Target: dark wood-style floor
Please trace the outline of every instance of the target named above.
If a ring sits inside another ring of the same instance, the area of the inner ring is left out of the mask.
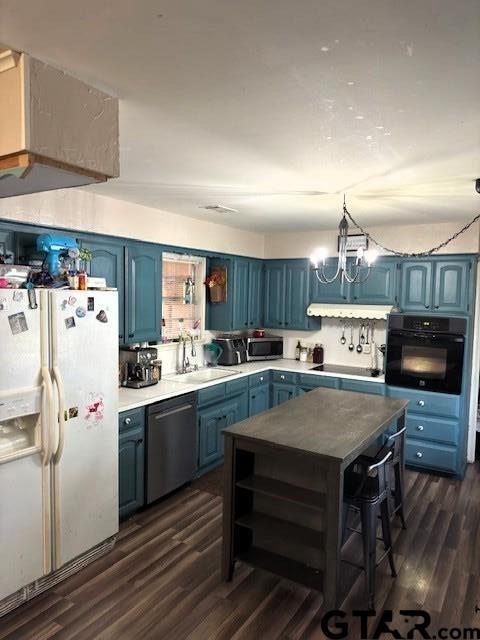
[[[226,585],[219,580],[222,501],[220,496],[221,476],[216,472],[122,524],[118,543],[109,555],[0,620],[0,639],[22,640],[111,638],[168,640],[257,639],[309,640],[324,637],[319,624],[323,614],[321,595],[298,585],[261,571],[238,565],[232,582]],[[408,531],[403,531],[395,524],[395,548],[398,576],[395,580],[390,577],[386,562],[378,569],[377,606],[393,610],[406,609],[425,609],[432,615],[432,627],[480,626],[480,614],[474,612],[480,602],[480,466],[469,466],[464,482],[408,471]],[[365,608],[363,575],[358,577],[341,608],[346,611]],[[349,638],[359,637],[358,619],[353,618]]]

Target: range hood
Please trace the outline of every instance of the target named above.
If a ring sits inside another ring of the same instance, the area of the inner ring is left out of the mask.
[[[24,53],[6,50],[0,53],[0,197],[7,197],[48,190],[85,185],[104,181],[119,174],[118,100]]]
[[[314,316],[350,319],[369,319],[386,320],[388,315],[392,312],[393,308],[391,305],[365,305],[333,304],[313,303],[307,309],[307,316]]]

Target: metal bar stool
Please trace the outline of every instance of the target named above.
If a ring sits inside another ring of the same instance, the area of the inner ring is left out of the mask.
[[[403,427],[387,437],[386,442],[383,446],[390,446],[393,454],[391,459],[388,464],[390,471],[387,480],[389,482],[391,504],[390,511],[392,519],[398,513],[401,523],[403,529],[406,529],[405,514],[404,508],[405,504],[404,474],[405,470],[405,439],[406,427]],[[378,445],[370,448],[359,457],[367,464],[372,463],[378,458]]]
[[[347,561],[365,571],[369,607],[374,610],[375,590],[375,579],[376,567],[388,556],[392,576],[396,577],[396,570],[393,557],[389,500],[390,492],[388,478],[390,471],[388,463],[393,457],[393,447],[384,447],[375,463],[369,464],[360,457],[346,469],[344,476],[343,538],[345,540],[349,510],[353,507],[360,512],[361,531],[352,530],[362,535],[364,566]],[[378,561],[376,556],[377,524],[379,514],[381,520],[382,536],[385,552]]]

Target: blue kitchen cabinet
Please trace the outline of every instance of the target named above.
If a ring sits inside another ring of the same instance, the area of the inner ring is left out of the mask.
[[[241,258],[227,259],[211,258],[208,263],[208,272],[218,265],[227,269],[227,298],[225,302],[216,303],[207,300],[206,328],[211,330],[226,331],[251,329],[257,326],[263,326],[263,265],[261,261]]]
[[[314,303],[345,303],[349,301],[350,289],[350,285],[339,277],[332,282],[326,284],[319,281],[315,271],[311,268],[311,301]],[[325,270],[325,276],[328,278],[333,278],[337,270],[337,260],[330,260],[326,261]]]
[[[424,311],[430,309],[432,305],[432,288],[433,270],[434,266],[432,261],[425,262],[415,261],[404,261],[401,265],[401,293],[400,304],[402,311]]]
[[[279,328],[295,330],[307,330],[320,327],[320,319],[307,316],[307,308],[310,302],[310,265],[308,260],[300,259],[282,260],[267,261],[265,268],[265,326],[269,328]]]
[[[221,406],[215,406],[199,411],[199,431],[198,464],[199,468],[206,467],[221,459],[223,452],[221,429],[223,425],[223,414]]]
[[[248,297],[248,323],[249,329],[263,326],[264,289],[264,269],[262,261],[256,260],[251,260],[249,263],[249,276],[248,280],[249,284]]]
[[[145,455],[144,444],[144,408],[129,411],[119,414],[119,515],[121,519],[133,514],[144,505],[144,459]]]
[[[297,396],[297,384],[286,384],[273,382],[272,385],[272,406],[277,406]]]
[[[469,309],[469,274],[471,267],[471,261],[464,260],[462,261],[439,261],[435,263],[434,305],[436,311],[448,313],[466,313]]]
[[[308,330],[310,327],[310,319],[306,313],[310,298],[309,293],[309,283],[310,269],[309,262],[305,260],[297,260],[287,262],[285,272],[286,285],[285,286],[285,303],[284,324],[285,328],[290,329]]]
[[[340,379],[332,376],[323,376],[312,374],[299,374],[298,387],[297,391],[299,396],[307,392],[320,387],[336,389],[340,389]]]
[[[235,259],[233,271],[233,329],[240,329],[247,330],[249,323],[249,261],[245,259]]]
[[[361,272],[363,274],[359,283],[351,285],[351,301],[358,304],[377,304],[384,305],[395,304],[397,301],[397,260],[379,259],[372,267],[368,276],[366,278],[367,270],[363,268]]]
[[[158,341],[161,337],[161,307],[162,285],[162,253],[160,248],[152,245],[140,244],[128,244],[125,251],[126,267],[125,298],[126,308],[126,343],[132,343],[144,341]]]
[[[351,391],[362,393],[366,393],[378,395],[385,395],[385,384],[380,382],[372,382],[354,379],[342,378],[340,387],[342,390]]]
[[[125,323],[124,310],[124,248],[123,244],[106,242],[102,240],[88,239],[81,240],[81,247],[91,251],[92,257],[87,270],[89,275],[95,277],[105,278],[107,286],[116,288],[118,291],[119,315],[118,313],[119,337],[119,341],[122,345],[125,339],[124,330]]]
[[[284,261],[268,261],[265,267],[265,305],[264,318],[265,326],[269,328],[284,328],[285,283],[285,265]]]
[[[263,412],[270,408],[270,385],[266,383],[250,389],[249,394],[249,417],[253,416]]]

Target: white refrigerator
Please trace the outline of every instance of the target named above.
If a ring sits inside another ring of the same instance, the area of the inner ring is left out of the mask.
[[[70,574],[112,546],[118,529],[118,310],[117,292],[58,290],[0,290],[0,615]]]

